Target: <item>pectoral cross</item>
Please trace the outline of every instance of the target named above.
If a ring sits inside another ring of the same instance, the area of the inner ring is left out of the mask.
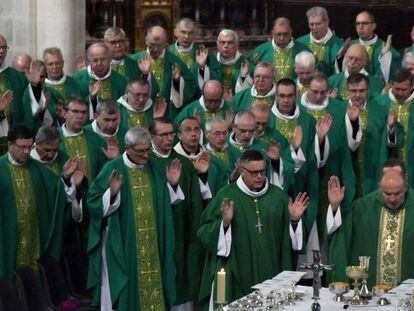
[[[395,242],[395,240],[391,238],[390,234],[385,241],[386,245],[387,252],[388,251],[389,251]]]
[[[261,233],[262,233],[262,226],[263,226],[260,220],[260,218],[257,218],[257,223],[255,227],[258,228],[258,232]]]

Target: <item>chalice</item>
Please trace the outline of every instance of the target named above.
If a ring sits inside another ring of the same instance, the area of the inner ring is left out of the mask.
[[[360,296],[360,292],[358,286],[358,280],[361,279],[366,271],[366,267],[362,266],[348,266],[346,269],[346,274],[349,278],[353,279],[354,283],[353,285],[354,287],[354,294],[353,296],[348,302],[349,305],[364,305],[368,304],[367,300]]]
[[[349,284],[344,282],[331,282],[329,285],[329,290],[336,295],[335,296],[333,300],[333,301],[338,302],[344,302],[345,300],[346,299],[342,296],[345,294],[349,292]]]
[[[378,285],[373,286],[372,290],[373,294],[379,297],[377,304],[381,305],[383,305],[381,306],[390,304],[389,300],[385,297],[380,297],[383,295],[388,291],[394,287],[392,285],[376,284]]]

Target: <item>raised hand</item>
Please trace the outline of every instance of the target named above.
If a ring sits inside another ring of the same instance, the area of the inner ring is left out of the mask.
[[[347,110],[346,112],[348,116],[351,121],[356,121],[358,119],[360,111],[360,107],[357,106],[357,105],[350,103],[347,108]]]
[[[341,203],[344,198],[344,195],[345,187],[341,187],[341,185],[338,177],[334,176],[331,176],[328,182],[328,192],[327,190],[328,195],[328,199],[331,206],[333,212],[336,212]]]
[[[196,61],[199,67],[203,69],[206,64],[208,57],[208,50],[204,45],[200,45],[200,46],[196,53]]]
[[[111,198],[115,196],[119,191],[122,185],[123,177],[123,175],[118,175],[117,171],[114,169],[111,174],[110,177],[109,181],[110,187],[110,196]]]
[[[249,74],[250,67],[250,63],[246,58],[245,62],[242,62],[240,66],[240,75],[243,79],[244,78]]]
[[[391,87],[392,86],[388,83],[387,82],[381,92],[382,95],[387,94],[389,91]]]
[[[235,164],[235,166],[231,174],[229,180],[230,178],[230,182],[232,182],[236,181],[239,177],[241,172],[241,168],[239,160],[237,160]]]
[[[197,108],[194,113],[194,117],[197,119],[198,123],[201,123],[201,114],[199,110]]]
[[[172,186],[174,186],[178,185],[181,174],[181,163],[179,159],[174,159],[169,167],[167,167],[167,172],[166,174],[168,183]]]
[[[278,160],[280,156],[280,143],[274,140],[271,140],[267,151],[263,149],[262,151],[271,159],[274,160]]]
[[[302,127],[299,125],[298,124],[295,128],[295,129],[291,136],[290,143],[295,151],[296,151],[300,148],[302,140],[303,135],[302,132]]]
[[[138,62],[138,67],[143,75],[148,75],[151,69],[151,64],[152,58],[150,54],[144,53]]]
[[[387,124],[390,130],[393,130],[398,118],[396,111],[394,109],[390,109],[387,119]]]
[[[179,81],[180,77],[181,77],[180,66],[178,64],[174,64],[172,67],[172,76],[175,81]]]
[[[77,167],[75,171],[72,176],[73,176],[74,181],[76,188],[80,188],[79,187],[82,183],[83,179],[84,179],[86,174],[85,161],[81,159],[80,158],[77,164]]]
[[[228,197],[224,198],[221,205],[221,209],[223,225],[224,227],[228,227],[231,223],[233,217],[234,211],[234,203],[233,201],[229,201]]]
[[[327,94],[328,97],[332,98],[336,98],[338,95],[338,89],[336,88],[332,88],[334,89],[330,89]]]
[[[231,101],[233,97],[233,95],[231,91],[232,90],[227,90],[225,89],[223,93],[223,99],[228,102],[232,102]]]
[[[83,55],[77,55],[75,59],[75,66],[77,71],[79,71],[85,69],[86,69],[87,65],[86,57]]]
[[[387,39],[385,43],[383,43],[381,51],[381,56],[385,55],[388,51],[390,51],[392,43],[392,36],[391,34],[387,36]]]
[[[40,60],[32,60],[32,61],[30,65],[30,70],[28,75],[28,79],[31,85],[35,86],[39,85],[40,82],[41,84],[44,74],[44,67]]]
[[[44,92],[45,100],[45,105],[43,109],[46,110],[48,107],[52,99],[52,96],[50,92]]]
[[[0,98],[0,112],[3,112],[9,105],[13,100],[13,92],[11,90],[7,90]]]
[[[102,146],[101,149],[105,156],[108,160],[111,160],[119,156],[120,154],[120,152],[118,144],[116,140],[112,137],[107,140],[107,147],[105,150]]]
[[[159,96],[158,103],[153,106],[153,118],[160,118],[164,117],[165,114],[167,109],[167,102],[165,98]]]
[[[339,51],[337,55],[338,60],[339,59],[343,57],[348,49],[350,47],[352,38],[350,37],[349,37],[344,41],[343,45]]]
[[[235,112],[232,110],[228,110],[227,112],[226,110],[225,121],[226,123],[228,128],[232,127],[235,116]]]
[[[323,141],[328,133],[332,123],[332,119],[331,115],[327,114],[322,119],[318,121],[316,126],[316,130],[320,144]]]
[[[256,52],[253,57],[253,64],[256,65],[260,62],[260,57]]]
[[[101,81],[96,81],[91,80],[89,84],[89,95],[91,99],[95,99],[101,88]]]
[[[199,174],[203,174],[207,172],[209,167],[210,157],[210,155],[208,151],[206,150],[204,150],[197,158],[195,162],[195,167],[197,171]]]
[[[65,179],[71,177],[76,170],[78,165],[79,160],[80,161],[79,157],[73,157],[66,161],[66,162],[63,167],[63,175]]]
[[[289,200],[289,204],[288,209],[290,215],[290,219],[294,221],[298,221],[299,220],[306,209],[309,203],[309,199],[306,192],[302,193],[298,193],[294,202],[291,197]]]

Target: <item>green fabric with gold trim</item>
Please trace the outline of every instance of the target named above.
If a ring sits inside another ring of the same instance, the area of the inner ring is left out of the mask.
[[[124,63],[123,65],[116,65],[112,63],[111,64],[111,68],[118,73],[125,77],[126,80],[128,81],[136,77],[141,77],[142,74],[138,66],[138,61],[133,59],[126,55],[123,57]]]
[[[125,143],[124,138],[127,131],[127,128],[122,128],[124,127],[119,126],[117,133],[114,137],[111,137],[111,139],[115,139],[115,140],[118,145],[120,153],[121,155],[125,150]],[[104,148],[105,150],[107,147],[107,142],[109,138],[105,137],[102,136],[95,132],[92,127],[92,124],[89,124],[84,127],[84,130],[90,132],[92,137],[93,136],[94,136],[96,141],[97,141],[99,146]]]
[[[269,97],[261,98],[254,97],[251,95],[251,91],[251,87],[236,93],[231,102],[231,107],[237,112],[244,110],[250,110],[253,102],[256,103],[262,103],[266,104],[270,107],[272,106],[275,100],[275,95],[267,96]]]
[[[174,248],[175,240],[173,218],[168,189],[164,175],[158,173],[162,170],[157,164],[151,161],[142,169],[130,169],[124,163],[122,155],[106,164],[89,189],[87,202],[91,216],[88,250],[89,259],[88,288],[92,289],[94,295],[93,304],[98,306],[100,298],[102,259],[102,227],[104,222],[108,224],[108,235],[106,243],[106,252],[111,296],[111,300],[119,310],[141,311],[148,310],[168,310],[175,301],[175,279]],[[120,192],[121,198],[120,207],[107,217],[103,216],[102,196],[109,187],[109,177],[114,169],[124,177]]]
[[[328,263],[334,264],[335,273],[328,274],[328,278],[337,281],[349,281],[345,274],[345,268],[349,265],[359,265],[359,256],[370,256],[370,265],[367,282],[369,288],[377,284],[386,284],[397,285],[406,279],[414,277],[414,267],[412,253],[412,246],[414,242],[414,230],[412,226],[414,219],[414,195],[411,189],[407,193],[403,205],[396,211],[389,210],[385,205],[379,190],[377,190],[355,201],[350,211],[346,216],[341,227],[330,236]]]
[[[0,237],[0,276],[13,279],[15,269],[21,265],[37,266],[37,260],[40,255],[47,254],[59,260],[61,252],[64,220],[70,210],[66,206],[66,197],[59,176],[42,167],[35,161],[29,158],[23,166],[12,166],[6,154],[0,158],[0,220]]]
[[[224,65],[220,63],[218,63],[220,67],[223,87],[225,91],[231,92],[234,96],[236,92],[235,89],[237,82],[237,80],[240,74],[240,68],[242,63],[245,63],[246,59],[245,56],[241,55],[237,61],[232,65]]]
[[[141,112],[134,112],[129,110],[123,105],[119,102],[117,102],[117,104],[120,110],[121,118],[120,128],[126,129],[127,130],[133,127],[141,127],[148,128],[149,125],[153,118],[153,107],[154,103],[148,110]]]
[[[45,91],[53,94],[57,101],[62,100],[62,101],[66,101],[70,96],[74,96],[76,95],[81,96],[81,90],[79,85],[77,81],[71,77],[66,75],[66,79],[64,83],[60,85],[56,85],[45,83],[44,86]]]

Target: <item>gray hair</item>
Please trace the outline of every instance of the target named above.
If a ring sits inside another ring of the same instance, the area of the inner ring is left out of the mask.
[[[221,124],[227,127],[227,123],[221,118],[214,118],[206,122],[205,127],[206,132],[211,132],[216,124]]]
[[[40,144],[47,143],[55,141],[60,138],[59,132],[58,131],[55,127],[49,126],[41,126],[38,131],[35,137],[35,142],[36,144]]]
[[[196,22],[193,19],[185,17],[181,19],[176,23],[175,29],[180,29],[182,27],[190,27],[194,29],[194,31],[197,27],[197,26]]]
[[[130,147],[144,143],[151,143],[151,137],[149,132],[147,129],[139,127],[134,127],[130,129],[129,129],[125,135],[125,145],[126,147]]]
[[[291,28],[291,23],[289,19],[285,17],[280,17],[274,20],[272,28],[274,28],[276,25],[279,26],[287,25],[288,26]]]
[[[318,6],[314,6],[316,7],[313,7],[306,12],[306,15],[308,19],[313,16],[321,16],[322,20],[326,21],[329,20],[328,13],[326,9],[322,7]]]
[[[96,43],[95,43],[89,46],[87,50],[87,57],[89,61],[91,54],[91,52],[92,50],[97,47],[101,47],[105,49],[108,55],[109,52],[108,47],[102,42],[98,42]]]
[[[100,100],[97,105],[96,108],[96,115],[100,115],[103,112],[105,112],[111,115],[114,114],[116,114],[119,110],[118,106],[116,105],[115,101],[108,99],[110,100]]]
[[[259,62],[255,67],[254,72],[255,72],[257,68],[270,68],[272,71],[272,75],[275,76],[275,69],[273,65],[268,62],[262,61],[263,62]]]
[[[217,38],[217,44],[221,36],[233,36],[235,39],[236,43],[240,42],[239,41],[238,36],[236,32],[230,29],[225,29],[221,30]]]
[[[404,56],[402,62],[402,67],[404,67],[408,64],[406,63],[414,63],[414,52],[407,52]]]
[[[43,61],[45,58],[46,54],[59,55],[62,59],[63,61],[63,55],[61,49],[57,47],[48,47],[50,48],[46,48],[43,52],[43,56],[42,54]]]
[[[241,118],[248,115],[249,116],[256,122],[255,116],[249,111],[245,110],[238,112],[235,116],[234,121],[234,125],[237,126],[239,125],[240,121]]]
[[[106,30],[104,33],[104,38],[108,36],[110,36],[123,35],[125,38],[125,32],[122,28],[118,27],[111,27],[107,29]]]
[[[302,66],[306,68],[314,68],[316,63],[315,57],[313,53],[306,51],[302,51],[295,56],[295,64]]]

